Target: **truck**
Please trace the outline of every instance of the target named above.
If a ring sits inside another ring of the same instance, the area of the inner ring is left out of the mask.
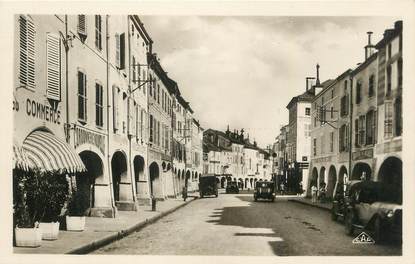
[[[211,195],[212,196],[218,197],[218,189],[217,185],[216,176],[212,174],[205,174],[207,175],[202,175],[199,179],[199,188],[200,198],[202,198],[205,196]]]

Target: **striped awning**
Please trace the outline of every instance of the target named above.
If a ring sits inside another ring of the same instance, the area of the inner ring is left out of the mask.
[[[29,166],[27,160],[27,158],[21,147],[19,147],[14,141],[13,146],[13,168],[16,169],[16,168],[18,169],[25,170],[25,171],[29,170]]]
[[[71,173],[81,172],[86,170],[82,161],[73,148],[63,140],[48,132],[44,131],[34,131],[26,138],[23,144],[23,149],[26,155],[29,167],[37,168],[43,171],[53,171]]]

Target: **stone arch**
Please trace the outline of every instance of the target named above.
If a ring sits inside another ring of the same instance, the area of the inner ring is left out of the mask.
[[[162,164],[162,168],[163,172],[166,172],[166,164],[163,160]]]
[[[318,172],[316,167],[315,166],[312,170],[311,178],[310,179],[310,183],[308,187],[308,192],[311,193],[311,188],[312,186],[316,186],[317,188],[318,184]]]
[[[351,180],[361,180],[362,175],[366,175],[366,180],[371,180],[371,176],[372,172],[371,167],[366,163],[360,162],[355,164],[352,171],[352,175]]]
[[[337,180],[337,176],[336,169],[332,164],[329,169],[328,177],[327,188],[327,197],[333,197],[333,195],[335,187]]]
[[[159,165],[158,166],[157,162],[152,162],[149,167],[150,179],[150,194],[155,197],[158,195],[160,195],[160,189],[158,185],[159,181],[160,172]]]
[[[188,182],[190,178],[191,180],[191,173],[188,169],[186,172],[185,179],[185,186],[188,186]]]
[[[96,192],[96,184],[99,179],[103,180],[104,175],[103,171],[103,164],[102,160],[99,155],[94,152],[87,150],[80,152],[79,155],[86,168],[86,172],[76,174],[76,179],[77,191],[84,197],[83,202],[85,203],[85,207],[92,208],[97,206],[98,201],[99,197]]]
[[[112,179],[113,187],[113,191],[114,199],[116,202],[122,200],[126,200],[127,196],[128,188],[123,188],[127,186],[122,186],[120,185],[126,183],[130,182],[128,178],[127,158],[126,157],[125,153],[122,151],[116,151],[113,155],[111,162]]]
[[[249,180],[248,178],[245,178],[244,182],[245,188],[249,188],[248,184]]]
[[[144,171],[145,166],[145,162],[144,157],[140,156],[141,155],[136,155],[134,158],[133,162],[134,174],[136,186],[136,192],[137,194],[141,194],[145,193],[145,191],[141,183],[145,182]]]
[[[394,156],[390,156],[383,161],[382,164],[379,169],[378,176],[378,180],[387,184],[394,185],[398,187],[402,188],[402,162],[400,158]]]
[[[167,163],[167,165],[166,170],[169,171],[170,171],[171,167],[171,163]]]
[[[326,179],[326,169],[323,165],[320,169],[320,171],[318,179],[318,188],[320,188],[322,184],[326,184],[327,186],[327,183],[325,179]]]

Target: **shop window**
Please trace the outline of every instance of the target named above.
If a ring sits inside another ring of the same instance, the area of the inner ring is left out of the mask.
[[[96,90],[96,126],[102,127],[103,125],[103,87],[101,84],[97,83],[96,84],[95,86]]]
[[[60,101],[61,97],[61,54],[60,37],[57,35],[48,33],[47,36],[46,51],[47,51],[46,55],[47,63],[47,88],[46,92],[47,98],[58,101]]]
[[[24,16],[19,16],[19,39],[20,45],[19,60],[19,77],[21,85],[27,88],[31,89],[35,89],[35,29],[33,21],[29,18]]]
[[[78,70],[78,120],[86,122],[87,118],[87,79],[86,75],[82,72]]]
[[[102,19],[101,15],[95,15],[95,45],[98,50],[102,50]]]

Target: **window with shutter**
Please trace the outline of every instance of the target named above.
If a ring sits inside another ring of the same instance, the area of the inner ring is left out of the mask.
[[[153,143],[154,131],[153,126],[154,128],[154,122],[153,117],[150,113],[150,120],[149,129],[150,131],[149,140],[152,144]]]
[[[96,126],[101,127],[103,126],[103,88],[101,84],[97,83],[96,84],[96,122]]]
[[[119,88],[115,86],[113,86],[113,128],[115,133],[119,128],[119,102],[118,104],[119,96]]]
[[[87,85],[87,81],[86,76],[83,72],[79,71],[78,72],[78,119],[83,122],[86,122],[87,118],[87,88],[86,90]]]
[[[125,49],[125,33],[121,33],[119,38],[120,48],[120,69],[125,69],[126,50]]]
[[[116,45],[116,67],[120,68],[120,38],[119,34],[116,34],[115,37],[116,43],[115,47]]]
[[[56,35],[48,33],[47,36],[47,55],[46,53],[47,61],[47,88],[46,92],[47,98],[55,100],[60,101],[61,97],[61,56],[60,37]]]
[[[98,50],[102,50],[102,19],[101,15],[95,15],[95,43],[96,47]]]
[[[21,85],[31,89],[35,88],[35,41],[35,29],[34,24],[32,20],[23,16],[19,16],[19,28],[20,26],[19,39],[20,50],[19,59],[19,77]]]
[[[84,15],[78,15],[78,34],[80,34],[85,39],[87,35],[86,18],[86,16]]]

